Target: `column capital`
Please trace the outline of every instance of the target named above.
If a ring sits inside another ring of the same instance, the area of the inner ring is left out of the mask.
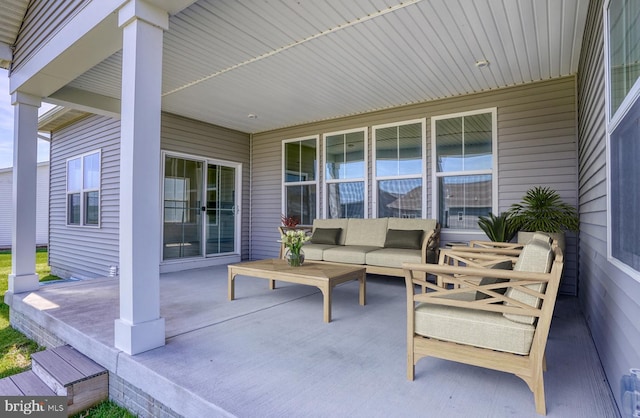
[[[40,107],[42,102],[40,97],[18,91],[11,94],[11,104],[13,105],[20,104],[24,104],[36,107]]]
[[[144,21],[149,24],[156,26],[163,30],[167,30],[169,24],[167,11],[150,4],[142,0],[130,0],[118,11],[118,24],[121,28],[138,19]]]

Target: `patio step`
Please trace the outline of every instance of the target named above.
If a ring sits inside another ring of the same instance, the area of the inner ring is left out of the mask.
[[[108,371],[70,346],[66,345],[32,354],[32,370],[5,378],[0,380],[0,395],[63,396],[68,396],[68,416],[72,415],[85,410],[108,397]]]

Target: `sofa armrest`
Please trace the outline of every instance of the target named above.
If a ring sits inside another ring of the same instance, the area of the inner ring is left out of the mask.
[[[433,254],[432,259],[434,263],[437,261],[437,251],[439,250],[440,234],[441,229],[439,224],[436,224],[436,228],[426,232],[423,237],[422,248],[421,261],[425,263],[429,262],[429,253]]]

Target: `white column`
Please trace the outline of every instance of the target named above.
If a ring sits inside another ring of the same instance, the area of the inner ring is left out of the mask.
[[[119,11],[119,24],[123,31],[121,123],[120,194],[120,229],[119,233],[120,283],[120,318],[115,321],[115,346],[129,354],[135,354],[165,345],[165,321],[160,315],[159,275],[161,226],[160,177],[161,173],[160,148],[162,51],[163,32],[168,28],[168,13],[138,0],[132,0]]]
[[[12,240],[12,268],[8,283],[8,293],[20,293],[39,289],[39,279],[35,271],[36,237],[36,206],[37,184],[37,141],[38,109],[41,104],[41,98],[18,92],[12,95],[12,103],[14,107],[14,144],[12,201],[13,205]]]

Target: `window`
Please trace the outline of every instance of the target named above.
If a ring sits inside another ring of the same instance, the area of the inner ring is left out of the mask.
[[[605,38],[607,86],[607,102],[608,166],[609,207],[608,254],[611,261],[636,278],[640,278],[640,248],[637,244],[640,233],[640,221],[636,213],[640,201],[640,135],[640,3],[636,0],[610,0],[605,7]]]
[[[101,155],[100,151],[96,151],[67,160],[67,169],[66,173],[67,187],[67,225],[73,225],[99,226],[100,204],[100,175]]]
[[[366,179],[367,132],[366,128],[354,130],[325,134],[324,139],[325,184],[325,218],[365,218],[367,211]]]
[[[372,127],[373,134],[374,152],[375,205],[375,217],[422,218],[425,212],[426,200],[426,195],[423,189],[425,164],[423,151],[425,140],[424,133],[425,119],[376,126]]]
[[[297,218],[301,225],[311,225],[316,217],[317,209],[317,198],[318,136],[308,138],[283,141],[283,212],[285,216]]]
[[[479,229],[477,223],[478,217],[495,211],[496,203],[496,185],[494,179],[496,163],[496,108],[444,116],[432,117],[433,190],[434,214],[444,228],[467,230]]]

